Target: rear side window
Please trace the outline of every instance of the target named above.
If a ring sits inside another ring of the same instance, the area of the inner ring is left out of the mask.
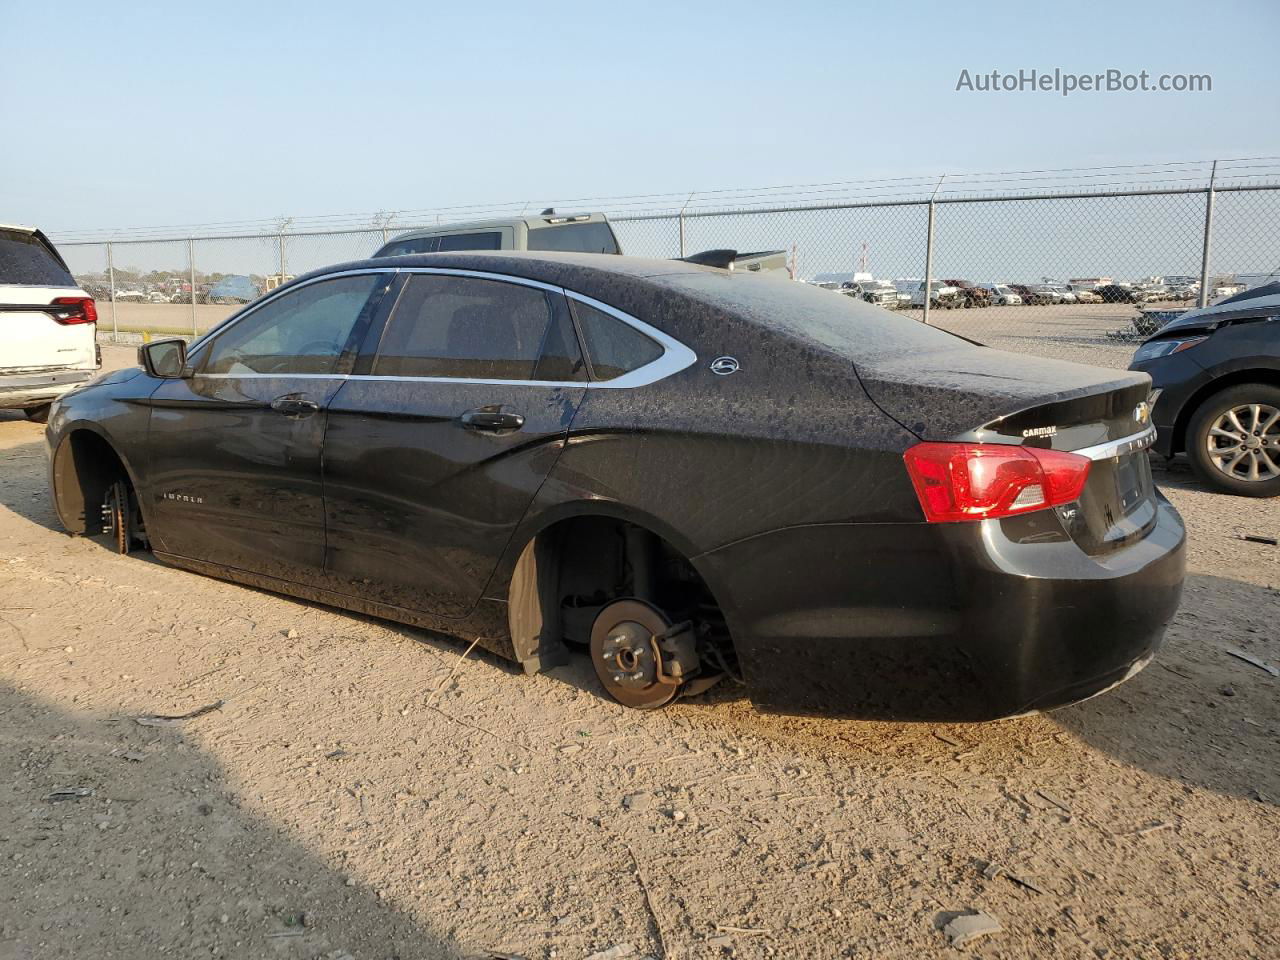
[[[606,222],[589,222],[535,228],[528,230],[528,250],[617,254],[619,250],[614,234]]]
[[[434,253],[439,249],[439,237],[424,237],[420,238],[411,238],[392,242],[378,251],[375,257],[397,256],[420,253]]]
[[[658,343],[628,324],[585,303],[575,301],[573,305],[591,367],[593,381],[612,380],[658,359],[663,355],[663,349]]]
[[[442,252],[453,251],[496,250],[501,249],[501,232],[490,232],[459,234],[440,236],[438,250]]]
[[[27,232],[0,229],[0,283],[5,284],[64,287],[75,287],[76,283],[56,252],[38,236]]]
[[[585,380],[585,367],[563,303],[558,310],[553,293],[518,284],[475,278],[440,275],[417,275],[410,277],[384,333],[372,371],[375,376],[426,377],[480,380]]]

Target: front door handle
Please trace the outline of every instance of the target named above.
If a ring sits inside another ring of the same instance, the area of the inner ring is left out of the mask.
[[[481,408],[468,411],[459,418],[463,426],[468,429],[498,433],[515,431],[521,429],[525,418],[521,415],[488,408]]]
[[[300,419],[308,417],[316,413],[320,408],[319,404],[315,402],[296,395],[284,395],[273,400],[270,405],[273,410],[293,419]]]

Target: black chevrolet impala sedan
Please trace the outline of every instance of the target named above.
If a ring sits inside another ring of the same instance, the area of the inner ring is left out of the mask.
[[[1060,706],[1127,679],[1150,660],[1178,604],[1184,575],[1184,525],[1152,483],[1145,448],[1151,444],[1147,375],[1010,355],[809,285],[683,262],[571,254],[464,253],[404,256],[336,265],[296,279],[246,307],[193,345],[161,340],[141,348],[142,369],[120,370],[66,396],[51,414],[47,434],[53,495],[61,521],[72,534],[109,533],[119,551],[143,547],[177,567],[468,638],[535,673],[585,649],[607,693],[625,705],[652,709],[732,676],[763,709],[869,718],[976,721]]]

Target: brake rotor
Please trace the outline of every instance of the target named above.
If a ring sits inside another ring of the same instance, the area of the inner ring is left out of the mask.
[[[128,490],[124,483],[116,481],[109,489],[104,503],[102,507],[103,533],[111,537],[117,553],[128,554],[132,539],[130,500]]]
[[[597,674],[607,693],[623,705],[639,709],[655,709],[670,703],[679,692],[679,683],[661,679],[664,673],[655,637],[662,634],[671,626],[671,622],[658,609],[643,601],[627,599],[612,602],[601,610],[593,623],[590,640],[591,659]]]

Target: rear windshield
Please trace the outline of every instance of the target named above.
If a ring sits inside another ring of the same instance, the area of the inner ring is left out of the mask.
[[[528,232],[528,249],[532,251],[548,251],[616,254],[620,251],[608,222],[590,222],[531,228]]]
[[[719,309],[738,315],[764,328],[773,329],[855,361],[870,361],[881,355],[896,355],[906,351],[920,353],[952,349],[970,341],[896,312],[882,310],[854,297],[834,296],[810,284],[749,275],[706,273],[665,277],[660,281]]]
[[[56,252],[38,236],[27,232],[0,229],[0,284],[8,284],[65,287],[75,287],[76,283]]]

